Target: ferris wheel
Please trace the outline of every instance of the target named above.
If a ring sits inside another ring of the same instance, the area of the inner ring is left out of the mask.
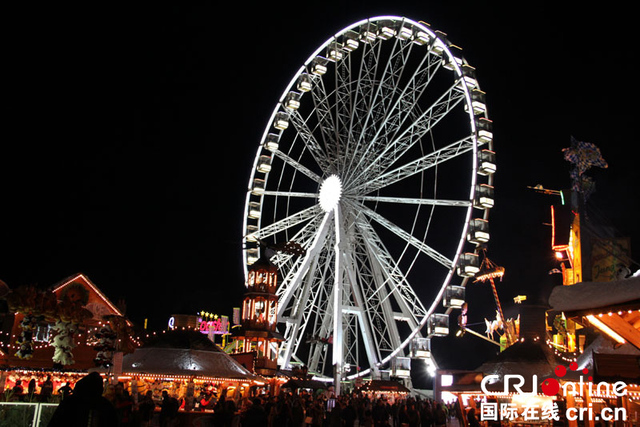
[[[277,326],[284,339],[279,350],[278,365],[288,368],[300,363],[317,376],[353,378],[393,367],[396,361],[412,357],[412,344],[448,333],[448,314],[463,303],[465,282],[479,270],[478,246],[488,241],[488,211],[493,205],[492,175],[495,170],[491,123],[474,70],[442,32],[432,30],[428,24],[394,16],[381,16],[357,22],[338,32],[319,47],[296,72],[276,104],[257,150],[246,197],[243,237],[244,270],[266,253],[261,243],[278,244],[294,242],[305,250],[298,257],[283,251],[268,254],[279,270]]]

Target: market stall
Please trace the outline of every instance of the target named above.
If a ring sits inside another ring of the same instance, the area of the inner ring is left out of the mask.
[[[123,358],[121,372],[113,376],[113,380],[121,382],[126,385],[134,399],[151,390],[155,401],[160,403],[162,392],[166,390],[172,396],[180,400],[182,411],[203,410],[212,410],[216,401],[224,391],[227,399],[233,399],[236,403],[255,391],[255,386],[265,385],[265,379],[253,374],[224,352],[200,332],[193,330],[181,330],[162,333]],[[208,404],[201,403],[203,398],[208,400]]]

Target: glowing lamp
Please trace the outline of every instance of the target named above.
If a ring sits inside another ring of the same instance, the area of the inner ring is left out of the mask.
[[[441,386],[446,387],[452,386],[453,384],[453,375],[447,374],[443,374],[441,377]]]
[[[341,182],[339,177],[335,175],[330,175],[322,184],[320,190],[319,198],[319,202],[322,208],[325,212],[329,212],[336,208],[341,197],[342,187]]]

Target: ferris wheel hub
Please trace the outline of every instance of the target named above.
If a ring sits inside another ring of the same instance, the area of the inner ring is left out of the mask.
[[[322,208],[325,212],[329,212],[336,208],[341,197],[342,193],[342,183],[340,179],[337,175],[331,175],[323,181],[320,188],[319,201]]]

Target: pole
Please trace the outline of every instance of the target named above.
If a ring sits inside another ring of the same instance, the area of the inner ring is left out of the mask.
[[[501,321],[502,321],[504,330],[507,337],[507,341],[508,345],[512,344],[512,338],[510,329],[510,325],[508,325],[504,317],[500,301],[498,295],[496,286],[493,278],[490,278],[491,287]]]
[[[335,264],[333,296],[333,343],[332,354],[334,373],[334,392],[335,396],[339,396],[341,391],[342,363],[343,355],[343,341],[342,304],[342,265],[341,261],[342,255],[342,231],[340,210],[339,206],[334,209],[336,242],[335,247]]]

